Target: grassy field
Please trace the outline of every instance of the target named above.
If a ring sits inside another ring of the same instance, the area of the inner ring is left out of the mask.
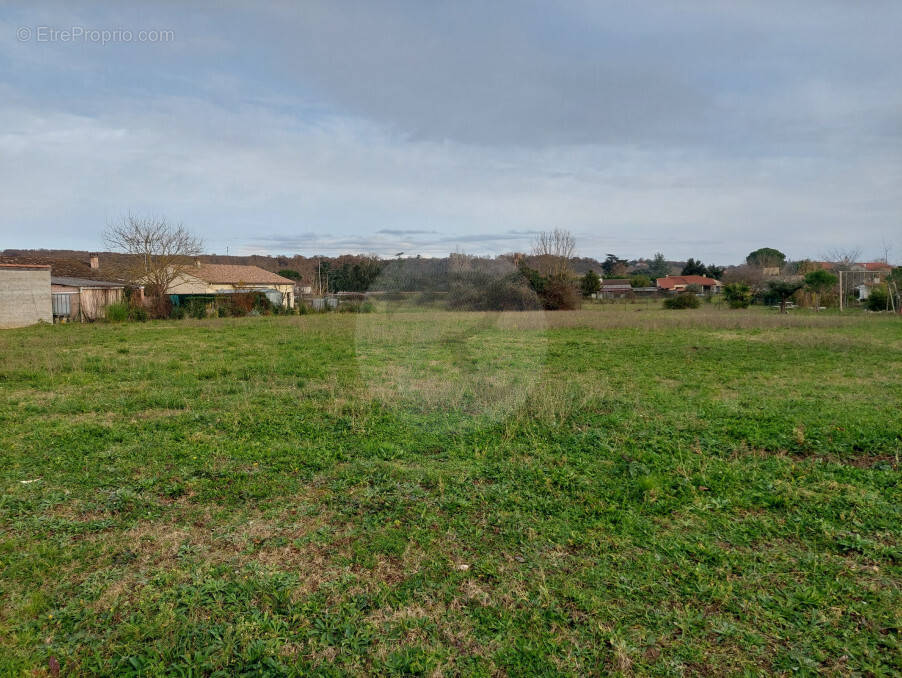
[[[898,674],[902,669],[902,481],[902,323],[898,318],[712,309],[674,313],[646,307],[611,306],[582,312],[508,315],[425,313],[311,316],[33,327],[0,334],[0,675],[67,675],[465,675]]]

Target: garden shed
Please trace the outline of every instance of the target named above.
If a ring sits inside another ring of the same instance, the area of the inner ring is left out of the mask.
[[[104,318],[107,306],[124,299],[124,283],[94,280],[63,276],[52,276],[50,280],[51,284],[53,318],[71,321],[92,321]]]

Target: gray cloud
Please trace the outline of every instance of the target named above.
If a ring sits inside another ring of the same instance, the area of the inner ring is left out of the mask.
[[[427,234],[434,234],[438,232],[434,230],[404,229],[381,229],[376,232],[379,234],[383,234],[399,236],[403,236]]]
[[[888,66],[902,61],[902,46],[896,36],[902,5],[874,0],[865,5],[825,0],[814,13],[807,1],[715,3],[689,0],[638,8],[612,2],[544,6],[507,3],[293,3],[252,6],[235,2],[214,15],[191,7],[104,5],[0,9],[0,178],[5,190],[0,232],[7,247],[96,247],[105,222],[128,210],[168,214],[202,233],[211,249],[263,248],[272,251],[405,251],[440,254],[466,247],[489,253],[528,248],[535,231],[560,226],[576,232],[581,254],[641,256],[660,249],[670,256],[736,261],[761,244],[779,246],[795,257],[816,256],[830,245],[860,245],[873,255],[884,237],[902,251],[902,70]],[[173,28],[177,39],[170,45],[112,46],[17,43],[16,26],[37,24]]]

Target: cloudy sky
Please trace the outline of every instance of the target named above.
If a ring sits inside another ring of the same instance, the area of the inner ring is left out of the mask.
[[[527,249],[535,231],[559,227],[573,231],[581,255],[694,257],[732,264],[760,245],[778,247],[794,258],[817,257],[831,248],[861,247],[866,257],[902,258],[902,6],[898,0],[674,0],[667,2],[357,2],[303,0],[291,3],[164,3],[132,9],[119,2],[58,5],[3,4],[0,13],[0,248],[101,248],[104,224],[126,213],[167,215],[199,233],[212,253],[334,254],[344,252],[447,254],[453,251],[490,254]]]

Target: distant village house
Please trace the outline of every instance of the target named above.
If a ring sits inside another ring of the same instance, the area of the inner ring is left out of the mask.
[[[658,278],[656,282],[657,288],[661,291],[671,293],[676,293],[685,292],[692,285],[699,287],[704,293],[713,294],[719,293],[722,286],[721,282],[715,279],[705,276],[697,275],[673,276],[669,275],[662,278]]]
[[[295,308],[295,281],[256,266],[223,264],[209,264],[196,262],[193,266],[187,268],[174,280],[167,291],[169,295],[181,298],[199,295],[222,295],[239,293],[258,292],[264,294],[273,305],[288,308]]]
[[[598,298],[607,299],[628,298],[633,295],[633,289],[630,280],[626,279],[606,279],[601,281],[598,294]]]
[[[50,309],[46,316],[42,313],[40,320],[53,321],[91,321],[104,318],[106,306],[124,299],[125,283],[101,272],[99,254],[90,254],[87,259],[59,257],[1,257],[0,263],[6,270],[21,269],[40,269],[45,271],[47,280],[41,280],[41,299],[46,296]],[[19,314],[27,315],[26,311],[20,309]],[[0,285],[8,293],[5,285]]]

